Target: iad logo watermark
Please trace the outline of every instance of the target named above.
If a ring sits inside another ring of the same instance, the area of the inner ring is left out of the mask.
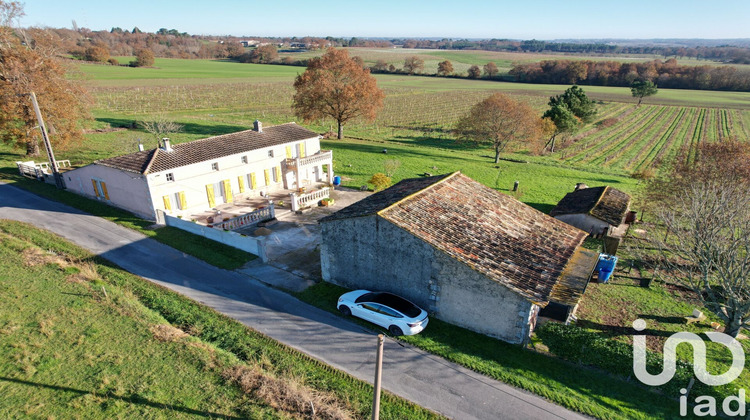
[[[732,355],[732,364],[729,370],[719,375],[713,375],[707,372],[706,365],[706,347],[704,341],[696,334],[688,332],[681,332],[671,335],[666,341],[663,351],[663,371],[655,376],[646,371],[646,336],[642,334],[633,335],[633,368],[635,375],[642,383],[652,386],[660,386],[670,381],[676,373],[676,349],[679,343],[689,343],[693,348],[693,367],[694,373],[698,380],[709,386],[718,386],[728,384],[737,379],[744,369],[745,355],[740,343],[731,336],[721,333],[712,331],[703,333],[712,341],[728,347]],[[725,398],[721,405],[724,416],[745,416],[746,412],[745,395],[745,389],[740,389],[737,396],[732,395]],[[693,412],[696,416],[717,416],[717,400],[711,396],[699,396],[695,398],[695,404]],[[685,417],[688,413],[688,389],[682,388],[680,399],[680,415]],[[633,328],[637,331],[643,331],[646,327],[646,322],[640,318],[633,322]],[[736,408],[731,407],[736,404]]]

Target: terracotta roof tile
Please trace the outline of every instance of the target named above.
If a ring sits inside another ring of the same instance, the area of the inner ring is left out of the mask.
[[[402,181],[394,186],[399,192],[386,190],[368,197],[369,203],[360,202],[326,218],[330,221],[343,218],[362,216],[376,212],[385,219],[404,229],[491,279],[508,287],[533,302],[546,305],[567,264],[586,236],[585,232],[544,214],[508,196],[487,187],[457,172],[451,175]]]
[[[416,193],[442,179],[450,175],[449,174],[429,177],[408,179],[403,180],[389,188],[370,196],[319,220],[322,222],[330,221],[339,219],[364,216],[374,214],[383,209],[411,195]]]
[[[144,174],[159,172],[196,163],[208,161],[235,154],[296,141],[317,137],[317,134],[294,123],[289,123],[276,126],[264,127],[262,132],[247,130],[174,145],[171,152],[158,149],[133,153],[126,155],[96,161],[97,164],[113,167],[127,171],[136,172]]]
[[[550,212],[551,216],[570,214],[588,214],[616,227],[621,224],[626,212],[628,211],[630,202],[630,196],[626,193],[608,186],[598,187],[580,189],[567,194]]]

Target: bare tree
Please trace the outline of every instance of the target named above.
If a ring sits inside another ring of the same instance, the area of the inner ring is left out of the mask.
[[[749,326],[750,303],[750,146],[745,142],[728,141],[717,143],[702,143],[696,152],[697,158],[690,160],[678,155],[675,165],[667,174],[650,182],[647,191],[648,200],[654,204],[650,211],[657,216],[657,224],[648,236],[650,246],[658,251],[641,250],[642,256],[649,258],[657,257],[658,277],[682,284],[692,289],[705,307],[717,315],[725,323],[725,333],[735,337],[741,328]]]
[[[725,334],[736,337],[742,327],[748,327],[750,314],[750,193],[745,185],[710,182],[697,183],[685,188],[679,196],[673,198],[672,203],[656,213],[658,221],[666,228],[666,235],[650,238],[650,243],[658,249],[658,277],[683,284],[692,289],[703,305],[714,313],[725,323]]]
[[[150,120],[139,121],[138,123],[144,130],[152,135],[158,141],[165,137],[170,137],[168,135],[180,132],[183,128],[182,124],[177,123],[165,114],[161,113],[156,115]]]

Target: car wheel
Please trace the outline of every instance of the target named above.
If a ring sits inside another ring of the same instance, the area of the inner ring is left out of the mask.
[[[338,309],[344,316],[348,316],[347,317],[352,315],[350,308],[344,305],[340,305]]]
[[[390,333],[394,336],[399,336],[403,335],[403,331],[398,326],[392,325],[388,328],[388,329]]]

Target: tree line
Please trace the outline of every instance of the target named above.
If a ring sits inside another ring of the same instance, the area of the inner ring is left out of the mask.
[[[721,66],[699,66],[679,65],[676,59],[669,59],[665,61],[657,60],[641,63],[624,63],[612,61],[568,60],[546,60],[539,62],[514,65],[509,73],[517,82],[552,84],[580,84],[604,86],[631,86],[635,80],[648,80],[663,88],[715,90],[750,91],[750,73],[738,71],[735,67]]]
[[[431,49],[505,51],[510,52],[536,52],[592,54],[628,54],[657,55],[665,57],[688,58],[720,61],[730,63],[745,64],[750,63],[750,49],[744,46],[673,46],[651,45],[624,45],[613,43],[558,42],[536,40],[517,40],[497,39],[483,40],[447,39],[435,40],[413,39],[395,39],[390,41],[395,45],[401,44],[404,48]]]

